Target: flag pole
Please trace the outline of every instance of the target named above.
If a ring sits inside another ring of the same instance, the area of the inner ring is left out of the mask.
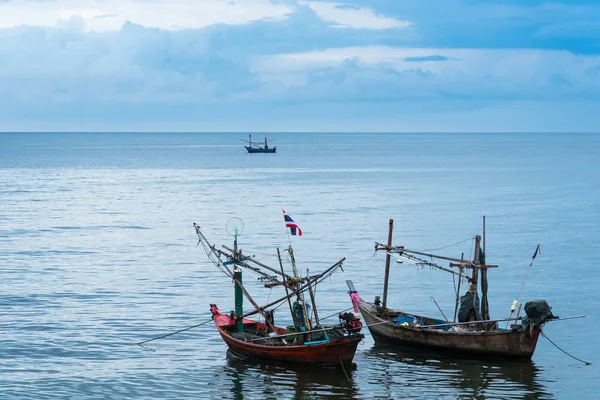
[[[509,317],[510,318],[515,311],[518,304],[518,300],[522,291],[522,290],[530,272],[533,262],[538,254],[540,254],[540,244],[538,244],[535,250],[528,268],[524,279],[516,297],[511,306],[511,309]],[[507,323],[507,328],[508,326],[508,321]]]
[[[303,323],[308,331],[312,329],[312,325],[310,317],[307,312],[306,302],[304,296],[302,292],[297,293],[297,298],[301,303],[302,310],[303,316]],[[291,241],[290,233],[286,227],[286,232],[288,239],[289,245],[288,249],[288,253],[290,257],[293,273],[294,278],[298,280],[298,283],[300,278],[298,273]],[[287,226],[287,221],[285,217],[287,215],[286,211],[282,209],[284,215],[284,222]],[[295,229],[299,229],[298,227]]]

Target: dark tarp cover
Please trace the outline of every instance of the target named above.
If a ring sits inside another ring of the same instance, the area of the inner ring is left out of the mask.
[[[480,306],[478,294],[467,291],[460,299],[460,307],[458,313],[458,321],[461,322],[478,321],[483,320],[480,311]],[[469,314],[472,316],[469,319]]]
[[[545,300],[534,300],[526,303],[524,307],[524,310],[527,316],[522,319],[522,325],[524,330],[531,329],[537,326],[540,327],[548,320],[559,318],[552,313],[551,308]]]

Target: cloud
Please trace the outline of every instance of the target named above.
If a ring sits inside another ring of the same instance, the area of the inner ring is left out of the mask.
[[[528,116],[544,129],[560,115],[567,121],[588,116],[576,124],[598,127],[593,111],[600,101],[600,55],[564,48],[572,38],[567,31],[551,30],[549,15],[559,11],[574,18],[579,12],[541,4],[525,7],[507,0],[477,7],[460,18],[458,11],[440,3],[441,11],[433,11],[412,1],[344,2],[251,1],[247,2],[198,1],[198,11],[185,15],[192,5],[191,0],[139,2],[128,0],[29,2],[15,0],[0,3],[0,24],[8,24],[2,11],[6,5],[31,7],[30,24],[0,29],[0,54],[11,56],[0,58],[0,130],[15,126],[41,130],[51,126],[67,129],[170,129],[264,129],[283,130],[354,129],[378,126],[380,130],[416,128],[431,129],[433,116],[463,130],[471,123],[478,127],[489,117],[508,129],[537,126]],[[524,33],[522,29],[485,46],[465,46],[469,43],[487,44],[493,32],[504,32],[511,26],[528,26],[525,43],[543,42],[541,46],[519,47],[507,45]],[[454,26],[463,21],[458,33],[441,31],[439,26]],[[142,11],[129,21],[122,18],[137,9]],[[561,42],[552,47],[548,41],[558,34]],[[533,23],[537,11],[545,10],[539,22]],[[447,0],[452,4],[467,4],[456,0]],[[521,106],[537,111],[528,114]],[[258,6],[248,11],[248,4]]]
[[[67,0],[45,1],[12,0],[4,3],[0,2],[0,28],[9,28],[23,25],[53,27],[60,25],[60,21],[79,17],[85,24],[86,29],[90,31],[118,31],[127,20],[148,27],[174,30],[200,28],[216,24],[241,24],[264,19],[282,19],[293,11],[293,7],[264,0],[246,0],[237,2],[225,0],[177,0],[173,1],[163,0],[146,1],[124,0]]]
[[[437,55],[428,55],[430,56],[412,57],[406,57],[402,60],[409,62],[439,62],[452,60],[454,59],[445,56]]]
[[[406,28],[410,26],[409,21],[401,21],[394,18],[378,15],[372,8],[361,8],[357,6],[339,3],[335,3],[311,1],[300,1],[299,4],[309,6],[316,12],[318,16],[324,20],[336,23],[335,27],[344,28],[367,29],[379,29]]]
[[[265,57],[257,62],[254,71],[264,81],[281,83],[291,88],[295,87],[301,92],[311,93],[315,97],[348,100],[361,98],[382,99],[441,99],[445,98],[547,100],[563,98],[576,99],[600,99],[600,82],[595,78],[600,65],[600,56],[578,56],[568,52],[528,49],[438,49],[371,46],[340,48],[300,53],[285,54]]]
[[[597,23],[600,19],[600,8],[597,0],[554,0],[550,1],[538,0],[527,1],[513,0],[496,0],[475,2],[471,0],[413,0],[391,1],[353,0],[353,4],[358,7],[375,8],[377,12],[388,17],[411,22],[411,29],[417,33],[412,37],[419,46],[426,47],[508,48],[534,48],[564,50],[576,53],[595,54],[600,52]]]

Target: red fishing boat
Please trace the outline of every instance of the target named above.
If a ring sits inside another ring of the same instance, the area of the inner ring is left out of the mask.
[[[233,249],[222,245],[223,251],[210,244],[198,225],[194,224],[199,239],[211,261],[233,281],[235,289],[235,310],[228,314],[222,314],[214,303],[209,306],[216,327],[231,352],[236,355],[253,360],[331,367],[339,367],[346,369],[354,366],[352,361],[358,345],[364,337],[360,332],[362,326],[359,313],[338,313],[339,323],[332,325],[322,324],[317,311],[314,288],[323,280],[340,268],[345,258],[341,259],[323,272],[315,275],[299,276],[291,244],[287,250],[293,272],[292,276],[285,273],[280,250],[276,249],[280,268],[276,269],[243,254],[237,243],[239,232],[235,228]],[[262,280],[267,288],[281,286],[285,288],[286,295],[262,307],[257,304],[242,283],[242,273],[243,269]],[[274,309],[269,311],[269,308],[287,301],[293,323],[285,328],[276,326],[274,322]],[[292,229],[292,233],[301,232],[296,224],[284,213],[287,228]],[[243,305],[244,298],[250,301],[254,309],[244,314]],[[245,318],[257,314],[262,317],[263,322]],[[304,297],[305,293],[309,294],[311,305],[307,304]]]
[[[231,315],[221,314],[217,306],[211,303],[211,311],[213,315],[215,325],[230,351],[236,355],[251,359],[297,364],[303,364],[321,366],[350,368],[359,342],[363,339],[363,335],[353,331],[352,324],[342,319],[341,324],[337,326],[325,326],[300,334],[296,332],[289,333],[288,329],[275,326],[271,327],[264,323],[244,318],[242,332],[237,331],[235,316]]]

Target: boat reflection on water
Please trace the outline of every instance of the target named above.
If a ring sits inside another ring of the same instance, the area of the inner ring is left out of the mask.
[[[359,391],[355,381],[352,376],[356,371],[344,371],[340,369],[311,367],[299,365],[289,365],[270,363],[256,363],[237,356],[227,350],[227,363],[224,367],[224,373],[231,381],[230,396],[224,393],[222,398],[232,398],[236,400],[262,398],[308,399],[325,398],[357,398]]]
[[[425,351],[413,348],[377,344],[360,354],[365,358],[361,362],[368,364],[373,370],[371,376],[378,376],[382,387],[394,388],[398,384],[406,386],[417,386],[421,388],[420,395],[431,396],[449,396],[459,398],[509,398],[546,399],[554,397],[541,382],[542,369],[538,367],[530,360],[514,360],[488,359],[484,361],[470,358],[458,358],[431,351]]]
[[[448,357],[441,353],[427,352],[395,346],[376,345],[357,354],[358,370],[346,371],[330,368],[315,368],[277,363],[256,363],[227,352],[226,364],[215,371],[214,382],[219,382],[217,390],[221,397],[242,400],[262,398],[309,399],[328,398],[352,399],[361,398],[454,398],[527,399],[552,399],[556,396],[549,392],[544,383],[543,377],[544,371],[532,361],[505,361],[493,359],[482,360]]]

